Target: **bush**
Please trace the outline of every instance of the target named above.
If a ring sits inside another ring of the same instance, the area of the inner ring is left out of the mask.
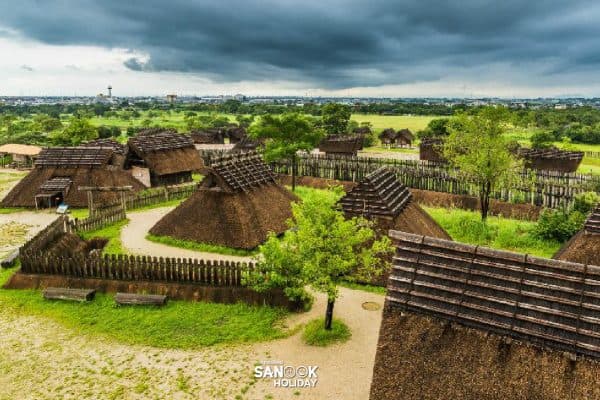
[[[545,210],[540,216],[537,224],[535,228],[535,234],[541,238],[546,239],[553,239],[561,241],[565,241],[569,239],[574,235],[582,228],[586,218],[585,214],[575,210],[571,212],[559,211]]]
[[[600,195],[594,192],[586,192],[575,195],[574,201],[574,205],[573,209],[583,214],[589,214],[595,207],[600,201]]]
[[[351,333],[349,329],[341,320],[335,319],[333,321],[331,330],[325,330],[324,325],[324,319],[315,319],[308,323],[302,336],[305,343],[311,345],[324,347],[334,343],[342,343],[347,341],[351,337]]]
[[[552,132],[548,131],[538,131],[531,136],[531,142],[532,148],[537,149],[543,149],[552,147],[553,143],[557,138]]]

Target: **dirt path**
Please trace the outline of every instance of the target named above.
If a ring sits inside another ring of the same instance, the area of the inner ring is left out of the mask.
[[[128,217],[130,221],[123,229],[121,235],[122,244],[128,251],[134,254],[139,254],[168,257],[197,258],[216,260],[249,261],[252,257],[247,257],[233,256],[183,249],[149,241],[145,237],[153,225],[175,207],[163,207],[137,212],[129,212]]]
[[[352,338],[346,343],[323,348],[310,347],[302,343],[300,333],[286,339],[251,345],[219,346],[193,350],[166,350],[143,346],[128,346],[100,338],[79,334],[47,319],[9,313],[0,309],[0,324],[3,328],[0,350],[0,399],[80,399],[84,398],[107,399],[301,399],[327,399],[360,400],[368,398],[381,315],[381,311],[366,311],[360,305],[367,300],[383,305],[383,296],[341,288],[341,297],[336,305],[335,314],[346,322],[352,331]],[[318,382],[316,388],[276,388],[270,380],[256,379],[252,377],[255,364],[266,360],[281,361],[288,365],[317,365]],[[290,326],[321,316],[325,306],[325,296],[318,296],[312,310],[308,313],[291,316],[286,323]]]

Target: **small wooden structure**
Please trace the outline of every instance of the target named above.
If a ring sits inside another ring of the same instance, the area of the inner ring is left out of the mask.
[[[63,300],[84,302],[93,300],[95,296],[96,290],[92,289],[79,289],[67,288],[47,287],[43,292],[43,297],[48,300]]]
[[[43,149],[35,161],[35,168],[12,189],[2,201],[2,207],[25,207],[50,208],[55,207],[62,203],[77,207],[84,207],[88,204],[85,194],[77,189],[83,186],[131,186],[133,190],[141,190],[144,186],[122,167],[122,155],[116,153],[111,147],[102,147],[83,146],[79,147],[59,147]],[[102,202],[110,202],[115,200],[115,195],[107,192],[97,199]]]
[[[144,131],[128,141],[129,150],[125,164],[126,168],[136,167],[149,169],[151,186],[178,184],[192,181],[192,172],[202,170],[204,165],[195,147],[192,137],[167,130],[157,131]]]
[[[414,135],[412,133],[409,129],[404,129],[396,131],[392,128],[388,128],[380,133],[379,138],[383,145],[390,147],[402,147],[406,146],[410,147],[414,139]]]
[[[363,137],[360,135],[353,135],[329,135],[322,140],[318,147],[320,151],[329,154],[337,155],[356,156],[359,150],[363,150]]]
[[[124,293],[118,292],[115,296],[115,302],[120,305],[145,305],[162,306],[167,303],[167,296],[163,295],[138,294],[132,293]]]
[[[576,172],[584,156],[584,152],[580,151],[566,151],[555,148],[543,149],[518,148],[516,151],[518,156],[525,160],[525,167],[533,169],[565,172]]]
[[[198,131],[194,131],[190,132],[190,136],[195,144],[224,144],[224,141],[226,134],[223,128],[211,128],[206,130]]]
[[[98,186],[82,186],[78,188],[78,190],[87,192],[88,207],[89,215],[93,217],[96,213],[96,206],[94,202],[94,193],[104,192],[119,193],[120,197],[121,207],[122,209],[126,209],[125,196],[126,193],[131,193],[133,190],[133,186],[116,186],[112,187]]]
[[[36,157],[38,156],[42,149],[41,147],[33,145],[17,144],[5,144],[0,146],[0,154],[1,166],[5,167],[9,165],[17,167],[31,167]],[[5,156],[10,156],[11,160],[9,164],[6,163]]]

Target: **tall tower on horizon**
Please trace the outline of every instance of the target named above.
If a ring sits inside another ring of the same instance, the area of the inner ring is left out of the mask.
[[[108,87],[108,97],[111,98],[112,96],[112,87],[110,84]]]

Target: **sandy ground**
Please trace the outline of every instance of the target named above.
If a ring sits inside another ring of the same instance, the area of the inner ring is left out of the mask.
[[[49,212],[42,212],[25,211],[7,214],[0,214],[0,229],[8,224],[15,223],[20,225],[24,225],[27,229],[25,236],[17,238],[6,243],[0,240],[0,259],[12,252],[57,218],[57,215]]]
[[[382,150],[380,151],[359,151],[358,154],[359,157],[376,158],[381,158],[403,160],[419,160],[419,152],[413,153],[398,152],[390,151],[386,151]]]
[[[249,261],[252,257],[245,257],[225,255],[183,249],[149,241],[145,237],[151,227],[175,207],[163,207],[137,212],[133,211],[128,213],[128,217],[130,221],[123,229],[121,235],[122,244],[128,251],[134,254],[170,257],[193,258],[199,258],[215,260]]]
[[[167,350],[141,346],[127,346],[94,336],[83,335],[46,319],[8,313],[0,309],[0,325],[2,329],[2,344],[0,348],[0,399],[251,399],[334,399],[351,400],[368,399],[382,310],[368,311],[361,308],[362,302],[371,301],[383,305],[384,296],[342,288],[340,298],[336,304],[335,315],[345,321],[352,331],[352,337],[348,342],[324,348],[313,347],[303,344],[300,332],[286,339],[250,345],[218,346],[192,350]],[[299,366],[304,365],[317,366],[318,384],[313,388],[277,388],[271,379],[253,379],[254,366],[264,361],[281,361],[286,365]],[[286,323],[290,327],[322,315],[325,307],[325,296],[319,296],[310,312],[291,316]]]

